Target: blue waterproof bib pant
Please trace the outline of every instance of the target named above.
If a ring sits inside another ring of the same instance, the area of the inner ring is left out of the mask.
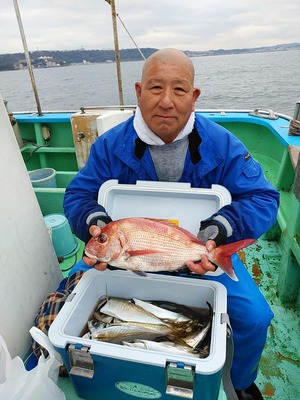
[[[274,315],[270,307],[245,267],[239,257],[235,254],[232,258],[234,270],[239,280],[238,282],[234,281],[225,274],[220,275],[215,277],[206,275],[207,279],[222,283],[227,288],[227,309],[233,331],[234,349],[234,354],[231,375],[233,385],[236,389],[241,390],[250,386],[256,379],[259,361],[265,344],[268,329],[270,322]],[[243,315],[239,310],[243,308]]]

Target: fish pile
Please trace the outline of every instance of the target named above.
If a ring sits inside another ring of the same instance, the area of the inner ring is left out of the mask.
[[[200,309],[196,311],[189,307],[172,302],[164,301],[145,301],[135,298],[129,299],[125,299],[114,297],[102,297],[87,322],[87,327],[88,331],[83,336],[84,338],[118,344],[137,348],[188,356],[204,358],[209,355],[210,341],[213,313],[211,305],[207,302],[208,308],[204,309]]]
[[[101,229],[101,234],[96,237],[92,237],[85,247],[85,254],[89,257],[95,259],[100,262],[104,262],[114,267],[125,269],[141,274],[145,274],[145,272],[176,271],[183,267],[188,260],[196,262],[200,261],[202,256],[206,255],[211,262],[218,266],[234,280],[238,280],[233,269],[231,259],[231,255],[239,251],[243,248],[255,242],[255,239],[248,239],[229,244],[219,246],[212,251],[208,252],[204,243],[188,231],[168,221],[148,218],[126,218],[113,221],[108,224]]]

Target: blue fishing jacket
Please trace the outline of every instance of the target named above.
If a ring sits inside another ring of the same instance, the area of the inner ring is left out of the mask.
[[[258,238],[275,224],[279,202],[279,194],[265,178],[262,168],[251,156],[243,143],[227,130],[219,125],[196,113],[194,128],[193,132],[189,135],[189,146],[182,175],[179,182],[189,182],[193,188],[210,188],[212,184],[219,184],[225,186],[232,195],[232,203],[223,207],[215,214],[211,218],[219,217],[230,225],[232,233],[227,239],[227,243],[248,238]],[[87,162],[67,187],[64,200],[64,210],[73,231],[81,240],[86,241],[88,237],[88,228],[93,219],[101,217],[105,212],[104,208],[97,202],[99,188],[106,181],[110,179],[116,179],[122,184],[135,184],[137,180],[158,181],[148,146],[139,139],[133,125],[133,116],[126,121],[111,129],[99,137],[91,147],[89,158]]]

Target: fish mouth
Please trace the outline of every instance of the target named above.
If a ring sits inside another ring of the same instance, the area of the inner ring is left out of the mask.
[[[95,255],[87,251],[85,251],[85,255],[89,258],[99,261],[104,262],[108,261],[106,260],[101,258],[101,259],[99,258]]]

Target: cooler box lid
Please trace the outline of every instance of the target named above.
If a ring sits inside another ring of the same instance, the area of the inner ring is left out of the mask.
[[[209,217],[217,211],[223,206],[231,203],[231,196],[229,191],[224,187],[220,185],[212,185],[210,189],[198,188],[191,187],[190,183],[170,182],[136,181],[136,184],[119,184],[118,180],[107,180],[100,188],[98,195],[98,203],[104,206],[109,216],[114,220],[130,217],[136,217],[159,218],[177,221],[178,225],[197,235],[199,230],[200,222]]]

